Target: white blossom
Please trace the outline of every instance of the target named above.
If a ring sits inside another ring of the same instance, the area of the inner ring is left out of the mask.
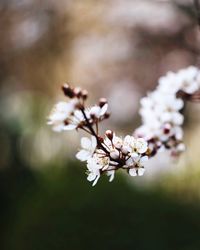
[[[90,158],[91,158],[96,148],[97,144],[96,138],[93,136],[91,136],[91,139],[87,138],[88,137],[83,137],[81,140],[81,145],[82,149],[76,154],[76,158],[80,160],[81,161],[86,161]]]
[[[142,176],[144,174],[145,170],[144,165],[147,160],[148,162],[148,157],[146,156],[140,157],[142,156],[137,156],[129,158],[129,160],[127,160],[126,164],[130,167],[129,172],[130,175],[133,176]]]
[[[89,181],[94,181],[93,184],[93,186],[96,185],[97,182],[100,177],[100,170],[107,169],[109,170],[109,163],[110,159],[102,154],[104,152],[98,151],[92,157],[87,160],[87,166],[89,173],[87,179]],[[112,172],[111,174],[112,174],[110,178],[111,178],[111,181],[114,177]]]
[[[158,153],[169,149],[172,156],[177,156],[185,150],[185,145],[183,142],[183,131],[182,127],[184,120],[183,112],[184,100],[187,98],[191,100],[195,97],[195,101],[198,100],[198,92],[194,93],[200,88],[200,70],[195,67],[191,66],[187,68],[180,70],[177,73],[169,72],[158,80],[158,85],[155,90],[147,94],[147,96],[142,98],[140,102],[141,106],[139,113],[142,119],[142,125],[136,129],[133,135],[126,135],[124,138],[116,136],[113,131],[107,130],[104,136],[100,136],[98,132],[98,123],[107,118],[108,118],[107,110],[108,106],[106,99],[101,98],[98,105],[93,106],[90,108],[85,108],[85,102],[88,96],[88,92],[79,88],[71,88],[68,84],[64,84],[63,89],[65,96],[71,99],[70,101],[57,103],[51,113],[48,120],[48,124],[52,126],[54,131],[59,132],[65,130],[81,129],[90,134],[92,138],[83,137],[81,140],[81,149],[76,155],[77,159],[87,162],[87,180],[92,182],[94,187],[102,174],[107,174],[110,182],[114,179],[115,173],[118,169],[123,169],[127,171],[130,176],[142,176],[145,171],[145,163]]]
[[[184,69],[180,70],[177,74],[177,81],[179,81],[181,85],[181,87],[180,89],[189,94],[193,94],[195,92],[199,89],[200,85],[198,81],[198,77],[200,74],[199,70],[195,67],[191,66],[186,69]]]
[[[139,138],[137,139],[136,139],[135,143],[136,151],[141,154],[145,153],[146,152],[148,148],[148,144],[145,140],[144,138]]]
[[[142,176],[144,174],[145,170],[143,167],[141,168],[135,168],[129,169],[129,172],[130,176],[134,176],[132,177],[137,176]]]
[[[48,124],[53,126],[53,130],[57,132],[62,132],[60,131],[65,130],[66,126],[65,121],[66,120],[71,116],[71,114],[74,110],[77,103],[77,100],[73,99],[68,102],[60,102],[55,105],[50,114],[48,118]]]
[[[122,147],[123,143],[123,142],[122,138],[118,137],[114,134],[113,139],[112,141],[114,146],[116,147],[114,148],[120,149]]]
[[[90,158],[90,160],[89,158],[87,162],[87,166],[89,173],[87,179],[87,180],[91,182],[92,180],[93,182],[92,186],[95,186],[97,182],[100,177],[100,170],[102,167],[102,166],[98,164],[95,158]]]
[[[91,107],[89,112],[91,116],[94,116],[99,119],[101,117],[106,113],[108,108],[108,104],[107,103],[103,105],[103,107],[97,106],[95,106]]]

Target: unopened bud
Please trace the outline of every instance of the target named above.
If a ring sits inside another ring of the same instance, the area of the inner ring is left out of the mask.
[[[110,117],[110,113],[105,113],[104,115],[104,119],[108,119]]]
[[[120,150],[122,146],[123,145],[119,142],[118,142],[114,144],[115,148]]]
[[[169,133],[171,129],[171,125],[169,123],[165,124],[165,125],[163,130],[164,134],[169,134]]]
[[[122,150],[122,153],[126,155],[127,153],[128,155],[129,149],[127,146],[123,146],[121,150]]]
[[[104,98],[100,98],[99,102],[99,106],[102,107],[107,103],[107,100]]]
[[[88,97],[88,91],[87,90],[83,90],[82,93],[82,97],[85,101]]]
[[[110,152],[110,157],[114,159],[118,159],[119,157],[119,151],[115,150],[114,150]]]
[[[64,123],[66,126],[69,125],[69,122],[67,118],[65,121],[64,119]]]
[[[113,131],[109,130],[106,131],[106,137],[107,135],[108,139],[112,141],[113,137]]]
[[[80,110],[84,109],[84,107],[81,103],[77,103],[75,107],[76,109]]]
[[[62,87],[62,89],[65,95],[66,96],[70,98],[73,98],[75,95],[73,90],[69,85],[65,83]]]
[[[90,114],[90,118],[93,120],[97,119],[96,118],[95,114]]]
[[[82,91],[80,87],[76,87],[75,89],[74,87],[74,93],[77,98],[80,98],[82,95]]]
[[[102,144],[104,141],[104,139],[103,138],[99,136],[98,139]]]

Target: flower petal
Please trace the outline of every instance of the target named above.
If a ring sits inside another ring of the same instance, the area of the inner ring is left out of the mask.
[[[89,138],[85,137],[81,138],[81,147],[88,150],[91,148],[91,140]]]
[[[91,155],[89,154],[91,153],[85,150],[82,150],[80,151],[76,154],[76,158],[80,160],[81,161],[87,161],[90,157]]]
[[[106,112],[108,108],[108,104],[107,103],[105,104],[104,105],[101,109],[100,114],[100,116],[103,116]]]
[[[94,181],[92,185],[93,186],[95,186],[96,185],[98,180],[99,180],[100,176],[99,174]]]
[[[65,125],[63,129],[64,130],[72,130],[76,129],[77,126],[73,124],[68,124],[70,125]]]
[[[108,171],[107,174],[109,177],[110,175],[109,182],[112,182],[114,178],[115,172],[114,170],[110,171]]]
[[[92,148],[95,149],[97,145],[97,141],[95,137],[93,136],[91,136],[91,140]]]
[[[145,171],[145,169],[143,168],[139,168],[138,171],[138,176],[143,176],[143,175]]]
[[[129,175],[132,176],[137,176],[136,170],[137,169],[133,168],[129,170]]]

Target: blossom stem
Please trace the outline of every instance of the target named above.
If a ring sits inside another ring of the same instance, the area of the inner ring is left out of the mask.
[[[96,122],[96,132],[98,135],[99,131],[98,124],[98,119]]]
[[[98,146],[106,153],[109,154],[108,150],[104,147],[99,139],[98,135],[96,134],[92,126],[87,117],[85,113],[84,108],[81,108],[81,111],[84,117],[87,124],[88,129],[90,130],[92,135],[96,138]]]
[[[83,127],[79,128],[81,129],[90,134],[91,134],[91,131],[90,131]]]

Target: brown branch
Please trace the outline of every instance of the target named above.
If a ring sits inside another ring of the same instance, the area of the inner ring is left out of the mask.
[[[200,30],[200,5],[199,0],[194,0],[194,4],[196,15],[197,20],[197,24],[198,24]]]
[[[99,138],[99,136],[98,136],[93,128],[93,127],[88,119],[84,109],[85,108],[81,109],[81,111],[84,117],[87,124],[87,126],[93,136],[96,138],[98,146],[107,154],[109,154],[108,150],[103,146]]]
[[[185,91],[180,90],[179,92],[178,90],[177,97],[181,98],[185,101],[198,102],[200,102],[200,90],[196,91],[194,94],[190,94],[183,92]]]

